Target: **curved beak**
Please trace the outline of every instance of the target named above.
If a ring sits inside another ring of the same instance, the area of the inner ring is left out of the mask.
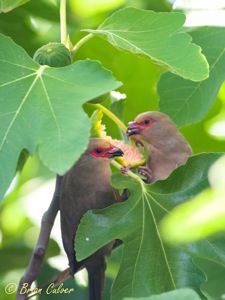
[[[135,122],[129,122],[128,125],[129,125],[126,132],[127,137],[130,137],[128,136],[139,134],[143,129],[143,128],[139,123]]]
[[[123,156],[124,153],[123,152],[121,149],[115,146],[111,145],[111,147],[109,149],[108,153],[110,156],[110,158],[113,158],[119,156]]]

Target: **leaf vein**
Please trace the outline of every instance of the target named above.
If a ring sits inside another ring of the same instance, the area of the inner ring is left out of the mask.
[[[151,206],[149,200],[148,202],[148,197],[147,199],[146,194],[144,194],[144,196],[146,199],[147,204],[151,213],[152,217],[155,227],[156,231],[161,247],[165,261],[166,265],[168,269],[169,274],[171,279],[171,281],[174,287],[174,289],[176,289],[176,285],[174,280],[173,275],[171,271],[171,268],[170,268],[167,256],[162,239],[161,238],[160,234],[155,217]]]
[[[15,112],[15,114],[10,123],[7,129],[0,145],[0,149],[1,151],[7,139],[8,135],[16,120],[18,115],[19,115],[30,93],[36,82],[38,78],[37,76],[36,76],[33,81],[27,92],[22,100],[22,101],[18,108]]]

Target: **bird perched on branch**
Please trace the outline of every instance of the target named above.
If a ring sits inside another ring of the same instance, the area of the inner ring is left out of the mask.
[[[157,180],[162,180],[168,177],[172,171],[180,165],[185,163],[188,157],[192,152],[191,147],[177,129],[175,124],[166,114],[155,111],[148,112],[145,112],[137,116],[134,121],[129,123],[129,127],[127,129],[127,136],[132,136],[136,143],[140,143],[144,142],[149,152],[149,159],[146,166],[141,166],[138,168],[139,172],[147,177],[146,183],[151,183]]]
[[[83,261],[77,263],[74,248],[74,239],[79,224],[82,217],[88,210],[104,208],[117,202],[123,200],[118,192],[110,184],[111,169],[110,168],[110,162],[114,157],[123,155],[123,152],[118,148],[114,146],[104,139],[95,138],[90,140],[88,148],[85,152],[75,164],[63,177],[61,186],[60,205],[61,227],[63,245],[69,261],[70,272],[73,276],[81,267],[85,267],[88,272],[90,300],[100,300],[104,282],[104,274],[106,266],[105,257],[110,254],[114,244],[114,242],[107,244],[92,255]]]

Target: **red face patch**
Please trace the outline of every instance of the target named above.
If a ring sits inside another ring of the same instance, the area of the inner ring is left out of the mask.
[[[132,135],[138,134],[143,130],[153,125],[155,121],[152,119],[145,119],[145,120],[139,123],[137,122],[130,122],[128,127],[127,130],[127,135],[128,137]]]
[[[144,128],[142,129],[147,128],[153,125],[155,121],[152,119],[145,119],[144,121],[140,123],[142,127],[143,125]]]
[[[107,155],[108,149],[102,147],[98,147],[96,148],[93,150],[92,150],[90,154],[96,157],[105,157]]]
[[[118,156],[122,156],[123,154],[123,152],[118,148],[112,145],[109,148],[99,147],[96,148],[90,152],[91,155],[96,157],[99,158],[112,158]]]

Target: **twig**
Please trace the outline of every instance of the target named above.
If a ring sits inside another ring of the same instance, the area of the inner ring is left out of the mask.
[[[73,56],[74,56],[78,49],[90,39],[94,36],[94,35],[90,33],[91,34],[89,34],[85,36],[75,45],[74,46],[71,51],[72,55]]]
[[[100,104],[96,104],[88,103],[90,105],[94,107],[103,111],[103,113],[107,115],[114,123],[118,125],[118,126],[125,134],[127,128],[120,119],[109,110],[107,108]]]
[[[54,284],[54,287],[56,287],[60,285],[60,284],[73,277],[70,272],[70,268],[68,268],[64,270],[55,275],[49,280],[38,287],[37,289],[46,289],[50,284]],[[123,242],[122,241],[117,239],[114,244],[113,246],[113,250],[117,248],[118,246],[122,245]],[[82,264],[75,272],[75,274],[84,268],[84,267]],[[33,294],[29,294],[28,297],[31,298],[36,295],[38,294],[36,293],[31,293]]]
[[[55,189],[53,197],[50,205],[47,211],[43,215],[41,224],[41,228],[37,243],[31,257],[30,262],[25,273],[21,279],[19,285],[16,297],[16,300],[27,300],[28,296],[25,294],[21,294],[20,292],[24,284],[26,284],[30,287],[33,282],[41,272],[42,264],[48,244],[52,227],[54,223],[55,218],[59,209],[59,200],[60,192],[62,177],[57,175]]]
[[[61,0],[60,5],[60,23],[61,39],[61,43],[65,45],[66,45],[67,38],[67,34],[66,19],[66,0]]]

